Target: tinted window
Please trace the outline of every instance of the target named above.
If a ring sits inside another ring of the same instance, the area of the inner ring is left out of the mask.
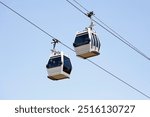
[[[95,46],[98,47],[98,39],[96,35],[94,33],[95,42]]]
[[[95,36],[92,32],[92,34],[91,37],[92,35],[93,46],[96,46],[96,43]]]
[[[93,46],[95,46],[99,48],[100,48],[100,43],[99,38],[96,36],[97,35],[92,33],[92,36]]]
[[[96,46],[96,41],[95,36],[92,32],[93,40],[93,46]]]
[[[101,46],[99,38],[96,36],[97,37],[98,47],[97,45],[98,48],[98,52],[100,50],[100,46]]]
[[[101,46],[99,38],[98,41],[99,45],[98,50],[100,50],[100,46]]]
[[[50,58],[47,65],[46,66],[47,68],[51,68],[61,66],[62,62],[61,61],[61,56],[58,56],[54,58]]]
[[[91,38],[91,46],[93,49],[94,43],[94,39],[92,38],[94,38],[92,33]]]
[[[64,56],[64,62],[63,71],[69,74],[71,73],[72,67],[70,60],[68,57]]]
[[[85,33],[81,35],[77,35],[75,39],[75,41],[73,45],[75,47],[77,47],[83,45],[88,44],[90,41],[88,33]]]

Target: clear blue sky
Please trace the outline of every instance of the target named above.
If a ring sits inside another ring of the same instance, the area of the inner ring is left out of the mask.
[[[75,53],[73,53],[65,47],[60,44],[57,45],[57,49],[65,52],[71,59],[73,67],[73,70],[69,80],[56,81],[52,81],[47,78],[47,73],[45,65],[46,65],[50,55],[50,51],[52,47],[51,43],[51,38],[46,35],[0,4],[0,93],[0,99],[148,99],[132,89],[90,63],[75,56]],[[149,13],[150,9],[150,1],[148,0],[87,0],[89,1],[77,0],[88,9],[94,11],[97,17],[110,26],[129,41],[150,57],[150,17]],[[64,43],[73,48],[72,43],[73,43],[76,32],[84,29],[90,22],[88,18],[87,18],[64,0],[43,0],[45,1],[37,0],[1,0],[6,4],[14,9],[21,14]],[[96,24],[95,29],[100,38],[101,44],[101,55],[90,59],[98,64],[148,95],[150,95],[150,62],[125,45]]]

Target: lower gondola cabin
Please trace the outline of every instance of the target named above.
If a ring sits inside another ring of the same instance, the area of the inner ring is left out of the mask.
[[[46,66],[48,74],[48,75],[47,77],[52,80],[58,80],[65,79],[70,77],[70,75],[72,68],[71,62],[69,58],[65,55],[64,56],[63,52],[59,52],[52,54],[52,55],[49,60],[47,65]]]

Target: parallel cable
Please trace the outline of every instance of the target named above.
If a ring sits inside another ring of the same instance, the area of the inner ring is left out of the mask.
[[[34,23],[19,13],[7,5],[5,4],[1,1],[0,2],[1,4],[7,8],[20,17],[35,27],[47,35],[53,39],[56,39],[56,38],[44,30]],[[60,43],[69,49],[73,51],[74,51],[74,50],[65,44],[61,42],[61,41],[57,39],[59,41],[59,43]]]
[[[120,41],[124,43],[132,49],[141,55],[145,58],[149,60],[150,60],[150,58],[138,49],[135,47],[130,43],[126,40],[122,39],[122,38],[115,34],[111,31],[109,30],[105,27],[95,20],[94,19],[92,20],[100,26],[111,34],[115,37],[119,39]]]
[[[55,38],[47,32],[45,31],[37,25],[29,20],[30,19],[25,18],[24,16],[17,12],[13,9],[2,2],[0,1],[1,4],[13,12],[17,15],[22,18],[29,23],[44,33],[52,38]]]
[[[125,84],[131,88],[138,92],[149,99],[150,99],[150,96],[144,93],[131,85],[117,76],[105,69],[99,65],[89,59],[86,60],[90,62],[91,62],[91,63],[99,68],[107,73],[121,82]]]
[[[95,22],[107,31],[116,37],[117,34],[117,39],[119,36],[119,41],[121,37],[121,41],[126,44],[130,47],[136,51],[140,54],[142,55],[149,60],[150,60],[150,58],[148,57],[142,52],[132,44],[123,37],[117,32],[114,30],[109,26],[97,17],[94,15],[93,16],[94,18],[98,20],[98,21],[104,25],[105,26],[103,26],[96,21],[93,22]],[[87,12],[91,12],[87,9],[77,1],[76,0],[72,0]],[[116,35],[113,34],[114,32],[115,34]]]
[[[150,57],[149,57],[145,54],[132,44],[123,37],[118,33],[106,24],[97,17],[95,15],[92,17],[95,17],[95,19],[99,20],[97,21],[93,19],[92,20],[101,27],[108,32],[114,36],[129,47],[135,51],[142,56],[148,60],[150,60]],[[88,15],[74,4],[68,0],[65,0],[78,10],[82,13],[87,16]],[[82,5],[77,1],[76,0],[72,0],[87,12],[89,12],[89,10],[88,10]]]
[[[100,69],[102,70],[113,77],[125,84],[136,91],[144,96],[149,99],[150,99],[150,96],[147,95],[141,91],[131,85],[123,80],[112,73],[102,67],[89,59],[86,60],[88,61],[99,68]],[[22,18],[29,23],[37,28],[44,33],[50,37],[54,39],[56,39],[56,38],[47,32],[45,31],[37,25],[29,20],[29,19],[26,18],[22,15],[17,12],[13,9],[8,6],[2,2],[0,1],[1,4],[16,14]],[[59,42],[64,46],[73,52],[75,52],[75,50],[74,50],[70,47],[59,40],[57,38],[58,43]]]
[[[76,0],[72,0],[77,4],[87,12],[91,12],[87,9],[77,1]],[[70,0],[66,0],[68,1]]]
[[[69,0],[65,0],[78,10],[85,15],[87,14],[85,13],[75,5],[71,2]]]

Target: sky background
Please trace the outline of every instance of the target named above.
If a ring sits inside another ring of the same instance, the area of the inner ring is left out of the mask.
[[[111,76],[102,70],[87,61],[77,57],[74,53],[59,43],[57,46],[57,50],[62,51],[70,57],[73,67],[71,75],[69,80],[53,81],[48,79],[47,76],[46,65],[50,55],[52,47],[51,42],[51,38],[24,20],[2,5],[0,3],[0,93],[0,99],[63,99],[67,100],[74,99],[92,100],[109,99],[147,99],[147,98]],[[147,55],[150,56],[150,13],[149,15],[150,7],[150,0],[78,0],[81,4],[89,10],[94,12],[98,18],[99,18]],[[76,32],[82,30],[90,24],[90,20],[73,7],[65,0],[12,0],[0,0],[15,10],[64,43],[72,48]],[[104,30],[99,26],[95,24],[95,30],[96,30],[101,42],[101,55],[90,59],[109,71],[146,94],[150,96],[150,61],[149,61],[134,51]]]

